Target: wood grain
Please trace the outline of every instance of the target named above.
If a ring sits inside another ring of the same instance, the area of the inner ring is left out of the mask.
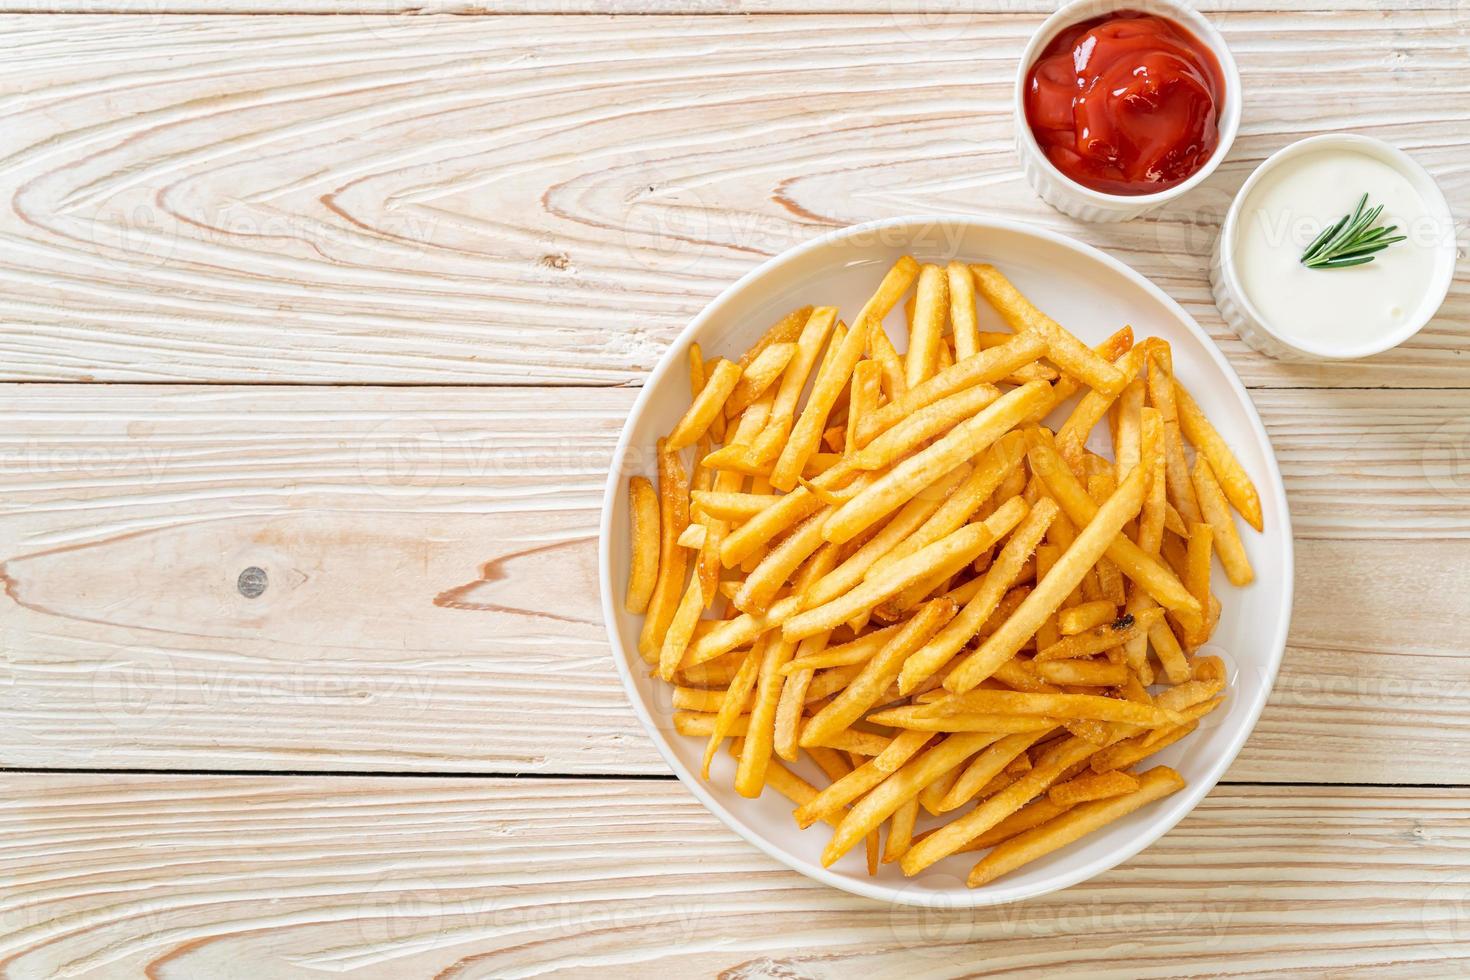
[[[1012,156],[1009,99],[1016,58],[1041,13],[1034,4],[961,4],[950,13],[902,13],[878,0],[865,16],[605,17],[169,17],[155,0],[142,0],[151,16],[9,17],[0,22],[0,42],[13,54],[0,69],[0,119],[9,138],[1,167],[0,378],[31,380],[571,384],[638,384],[679,328],[723,287],[767,256],[836,226],[911,212],[949,212],[1023,219],[1083,237],[1136,266],[1191,310],[1254,386],[1463,386],[1470,290],[1462,276],[1440,317],[1410,345],[1365,363],[1290,367],[1247,351],[1220,322],[1207,295],[1205,260],[1228,199],[1262,157],[1299,136],[1347,128],[1399,142],[1439,176],[1457,214],[1470,205],[1461,131],[1470,76],[1464,4],[1264,12],[1236,4],[1217,16],[1245,73],[1245,125],[1220,173],[1178,205],[1124,226],[1081,226],[1047,209],[1022,182]],[[719,2],[666,7],[638,2],[625,9],[723,11],[764,8]],[[129,0],[75,0],[97,10],[125,9]],[[236,9],[281,9],[245,0]]]
[[[537,389],[273,388],[33,385],[0,387],[0,568],[7,683],[0,685],[0,710],[9,722],[3,762],[23,766],[601,773],[666,771],[626,704],[611,664],[597,598],[595,539],[602,484],[632,391]],[[1276,696],[1232,774],[1233,779],[1464,783],[1460,760],[1470,744],[1470,670],[1463,657],[1462,624],[1469,615],[1470,393],[1301,389],[1255,393],[1285,471],[1298,534],[1297,612]],[[246,568],[262,568],[269,584],[258,599],[242,596],[237,581]]]
[[[1115,871],[1051,896],[997,909],[919,910],[847,896],[785,870],[721,826],[674,782],[601,781],[48,776],[4,775],[0,967],[14,977],[228,976],[245,963],[257,979],[349,972],[353,977],[784,977],[1042,975],[1141,977],[1265,974],[1336,976],[1351,968],[1381,976],[1418,978],[1461,974],[1469,957],[1466,790],[1221,787],[1167,836]]]

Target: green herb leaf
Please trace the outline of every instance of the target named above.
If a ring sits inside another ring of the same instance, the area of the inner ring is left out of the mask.
[[[1381,205],[1365,211],[1369,197],[1365,192],[1358,201],[1354,211],[1327,228],[1307,247],[1300,261],[1309,268],[1318,269],[1346,268],[1371,262],[1377,252],[1406,239],[1403,235],[1389,237],[1397,226],[1373,227],[1384,209]]]

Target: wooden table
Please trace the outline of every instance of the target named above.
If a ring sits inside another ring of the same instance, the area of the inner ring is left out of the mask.
[[[1464,975],[1470,955],[1470,325],[1470,287],[1462,273],[1438,319],[1402,350],[1350,365],[1287,365],[1249,351],[1222,324],[1207,295],[1206,256],[1230,197],[1261,158],[1298,136],[1352,129],[1399,143],[1436,174],[1462,223],[1470,209],[1470,8],[1464,0],[1205,2],[1237,54],[1246,87],[1242,133],[1218,174],[1179,205],[1123,225],[1081,226],[1044,207],[1020,179],[1010,145],[1010,89],[1016,57],[1047,1],[619,0],[610,18],[586,0],[224,0],[203,16],[187,0],[3,0],[0,304],[0,649],[4,652],[0,971],[11,977],[527,977],[531,976],[940,977],[959,975]],[[595,531],[605,465],[636,388],[683,324],[726,284],[767,256],[833,227],[915,211],[1021,218],[1104,247],[1149,276],[1198,317],[1251,388],[1284,470],[1298,535],[1297,610],[1272,703],[1229,776],[1179,828],[1121,868],[1049,898],[973,913],[890,908],[823,888],[783,869],[724,829],[671,778],[625,702],[610,660],[595,593]]]

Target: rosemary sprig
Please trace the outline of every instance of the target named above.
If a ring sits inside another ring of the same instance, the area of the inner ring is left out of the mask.
[[[1382,204],[1364,212],[1369,198],[1365,192],[1359,200],[1354,211],[1323,231],[1307,248],[1300,261],[1310,269],[1337,269],[1364,264],[1372,261],[1375,253],[1407,238],[1403,235],[1389,237],[1397,225],[1376,228],[1372,227],[1383,210]]]

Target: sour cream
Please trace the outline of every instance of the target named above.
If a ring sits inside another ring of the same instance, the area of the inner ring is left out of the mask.
[[[1425,172],[1395,148],[1362,137],[1342,136],[1303,141],[1269,159],[1247,183],[1227,220],[1221,256],[1239,294],[1245,317],[1293,352],[1326,357],[1362,357],[1400,343],[1426,322],[1442,302],[1453,268],[1453,230],[1442,195]],[[1365,192],[1369,207],[1384,206],[1375,226],[1395,225],[1407,239],[1378,252],[1370,263],[1346,268],[1312,269],[1301,263],[1302,254],[1323,230],[1352,212]]]

